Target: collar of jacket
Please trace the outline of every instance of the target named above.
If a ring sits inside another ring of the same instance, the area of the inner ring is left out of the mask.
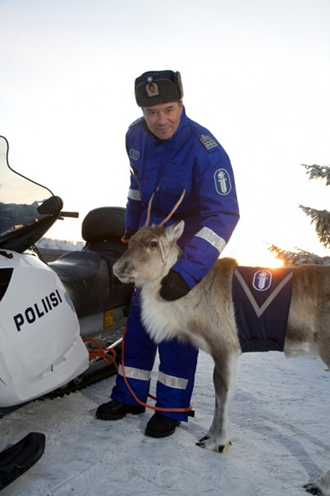
[[[144,118],[142,119],[141,124],[142,129],[148,134],[152,137],[155,146],[160,146],[164,144],[170,144],[174,147],[179,149],[182,145],[183,141],[191,134],[191,131],[188,124],[189,120],[187,116],[185,111],[185,107],[183,105],[183,110],[178,128],[172,138],[168,140],[160,140],[154,135],[150,131],[148,127]]]

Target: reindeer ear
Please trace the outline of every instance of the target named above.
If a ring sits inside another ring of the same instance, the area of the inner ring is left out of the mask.
[[[184,226],[185,224],[183,220],[181,220],[181,221],[166,228],[165,233],[167,238],[170,242],[178,240],[181,236],[184,230]]]

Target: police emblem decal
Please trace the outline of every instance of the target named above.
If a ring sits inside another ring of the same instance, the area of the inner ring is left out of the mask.
[[[146,92],[148,97],[154,97],[159,95],[159,88],[157,84],[153,82],[153,79],[150,75],[147,79],[147,83],[145,87]]]
[[[254,274],[253,281],[253,287],[258,291],[265,291],[269,289],[272,283],[272,275],[270,271],[264,270],[259,270]]]
[[[129,157],[133,160],[138,160],[140,156],[140,152],[134,149],[130,149],[129,152]]]
[[[232,186],[230,177],[227,171],[226,170],[221,168],[217,170],[214,174],[215,190],[216,188],[217,193],[223,196],[227,195],[231,192]]]

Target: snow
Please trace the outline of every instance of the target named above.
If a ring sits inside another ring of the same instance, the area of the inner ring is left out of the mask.
[[[43,237],[36,243],[39,248],[44,249],[55,249],[69,251],[81,250],[83,247],[85,243],[83,242],[76,242],[65,240],[53,239],[45,237]]]
[[[242,356],[240,374],[230,408],[230,419],[232,446],[225,454],[218,454],[196,447],[195,442],[205,434],[211,422],[213,411],[212,359],[201,351],[192,402],[197,416],[179,426],[173,436],[163,439],[154,439],[144,436],[145,425],[152,414],[151,410],[137,416],[130,415],[116,422],[96,420],[95,413],[97,406],[107,400],[115,378],[110,378],[64,398],[32,402],[3,417],[0,421],[1,431],[0,450],[18,441],[32,430],[46,434],[46,449],[44,455],[28,472],[2,491],[1,496],[128,495],[158,496],[209,495],[244,496],[292,496],[307,495],[302,485],[330,468],[330,436],[329,421],[330,415],[329,372],[320,360],[309,356],[287,361],[283,354],[275,352],[246,354]]]

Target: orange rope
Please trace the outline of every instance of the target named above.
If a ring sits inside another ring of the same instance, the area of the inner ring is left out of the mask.
[[[89,361],[92,361],[98,358],[102,358],[105,361],[110,364],[114,364],[117,371],[118,371],[118,365],[116,361],[116,353],[115,349],[111,348],[107,350],[105,350],[97,340],[92,338],[84,338],[83,341],[85,343],[91,343],[96,346],[97,350],[89,350]],[[111,356],[108,355],[110,354]]]

